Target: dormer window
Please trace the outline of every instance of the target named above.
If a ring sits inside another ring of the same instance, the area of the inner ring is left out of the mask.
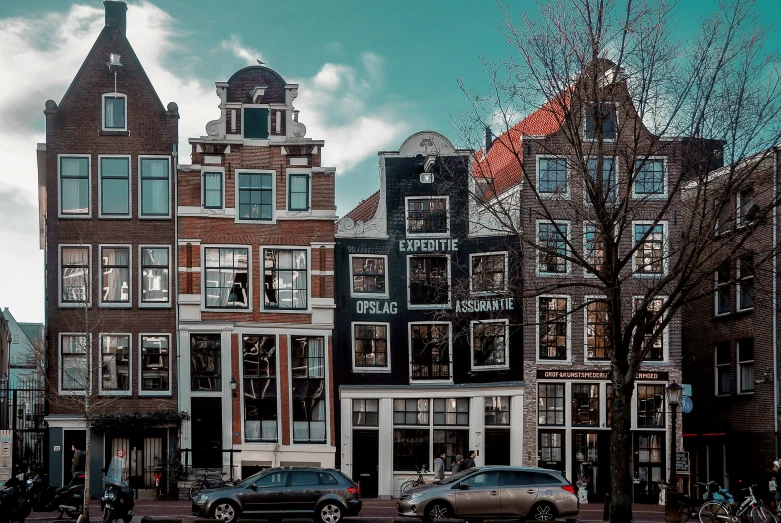
[[[110,131],[127,131],[126,112],[126,95],[118,93],[103,94],[103,130]]]
[[[596,139],[596,125],[601,122],[602,132],[602,138],[605,140],[615,140],[617,131],[617,111],[614,103],[596,103],[590,105],[585,112],[585,138],[591,140]]]
[[[242,117],[243,137],[246,139],[268,139],[269,135],[269,108],[244,107]]]

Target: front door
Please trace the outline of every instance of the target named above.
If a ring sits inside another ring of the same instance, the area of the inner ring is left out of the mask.
[[[484,453],[485,465],[510,465],[510,452],[511,442],[509,429],[486,429],[485,436],[485,449]]]
[[[538,493],[538,488],[531,473],[524,471],[512,471],[500,471],[500,481],[501,513],[503,517],[509,517],[520,518],[528,513],[536,498]]]
[[[266,474],[257,479],[254,484],[241,493],[245,513],[260,513],[277,511],[282,509],[284,505],[284,494],[286,487],[289,473],[286,471],[279,471]]]
[[[564,446],[565,435],[563,430],[540,430],[538,440],[538,466],[542,468],[554,469],[564,473],[566,469]]]
[[[660,485],[665,479],[665,433],[660,431],[639,431],[634,433],[634,503],[642,503],[655,504],[659,502]]]
[[[79,450],[84,451],[86,446],[86,434],[84,430],[64,430],[63,437],[64,444],[63,447],[63,481],[62,485],[68,485],[73,477],[73,473],[72,469],[74,453],[71,446],[75,446]]]
[[[192,422],[191,426],[192,440],[192,466],[199,468],[222,468],[222,435],[221,398],[203,397],[194,398],[191,401]]]
[[[353,430],[353,454],[352,458],[353,468],[353,480],[360,484],[362,498],[376,498],[378,494],[378,475],[379,453],[379,432],[375,430]]]
[[[455,494],[457,517],[499,515],[501,510],[501,502],[499,480],[499,473],[495,471],[488,472],[478,473],[461,481],[462,484],[466,484],[470,488],[464,489],[457,489]]]

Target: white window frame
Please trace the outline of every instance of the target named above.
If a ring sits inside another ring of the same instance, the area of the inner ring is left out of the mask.
[[[649,360],[645,359],[642,361],[642,365],[663,365],[661,366],[669,365],[669,329],[670,325],[668,324],[664,329],[662,334],[663,352],[663,360]],[[632,312],[635,312],[636,301],[639,299],[644,299],[645,297],[641,295],[634,295],[632,298]],[[655,296],[654,300],[661,300],[664,304],[670,297],[665,295]],[[670,310],[664,312],[662,319],[663,322]]]
[[[375,321],[354,321],[350,323],[351,335],[352,369],[353,373],[391,373],[391,345],[390,341],[391,335],[391,325],[389,322]],[[384,367],[356,367],[356,358],[355,327],[358,325],[386,326],[386,344],[387,350],[386,357],[387,365]]]
[[[263,245],[259,248],[260,278],[259,284],[263,289],[265,276],[264,259],[264,254],[266,250],[306,250],[307,262],[306,268],[307,274],[307,309],[289,309],[265,308],[265,297],[263,292],[260,293],[260,301],[259,306],[261,312],[279,314],[311,314],[312,308],[312,278],[313,276],[311,267],[312,261],[312,250],[310,245]]]
[[[453,383],[453,333],[452,322],[446,321],[413,321],[408,323],[408,345],[409,349],[408,354],[408,375],[410,384],[432,384]],[[449,380],[439,379],[415,379],[412,375],[412,327],[415,325],[448,325],[449,351]],[[431,410],[430,414],[433,418],[433,401],[430,405]]]
[[[406,196],[404,200],[404,233],[406,238],[449,238],[451,235],[451,217],[450,213],[451,209],[449,196],[425,196]],[[409,233],[409,209],[408,205],[410,200],[440,200],[444,199],[446,203],[446,215],[447,231],[438,233]]]
[[[742,196],[746,191],[751,190],[752,192],[752,200],[754,200],[756,196],[753,185],[740,190],[736,196],[735,228],[739,229],[744,227],[753,222],[750,221],[743,221],[741,213],[742,209]]]
[[[614,189],[615,193],[615,200],[617,204],[620,198],[619,189],[621,188],[620,183],[620,178],[619,167],[620,163],[617,155],[613,155],[603,154],[603,160],[608,159],[612,160],[613,164],[613,170],[615,177],[615,185]],[[583,200],[585,205],[590,207],[594,205],[588,201],[585,187],[582,188],[583,196]],[[589,155],[585,157],[586,163],[586,167],[588,170],[588,164],[592,159],[596,160],[597,156],[593,155]],[[587,169],[583,176],[589,176]]]
[[[559,225],[566,225],[567,229],[567,235],[565,240],[565,256],[570,256],[570,249],[572,230],[572,225],[570,220],[537,220],[535,227],[535,243],[540,246],[540,224],[551,224],[555,223]],[[572,272],[571,267],[571,261],[565,258],[565,272],[561,273],[540,272],[540,248],[535,248],[535,274],[537,277],[550,278],[557,278],[570,277]]]
[[[604,295],[587,295],[583,297],[583,317],[584,321],[583,326],[583,353],[584,363],[594,365],[611,365],[611,359],[595,359],[589,358],[588,353],[588,303],[600,300],[605,300],[608,298]]]
[[[263,169],[234,169],[234,207],[235,223],[241,223],[258,225],[269,224],[275,224],[277,220],[277,176],[275,170]],[[239,178],[241,174],[270,174],[272,178],[271,188],[272,192],[272,214],[270,220],[252,219],[243,219],[240,217],[239,204]]]
[[[201,304],[201,312],[220,313],[237,313],[244,314],[253,312],[254,293],[252,245],[230,244],[200,244],[200,258],[201,290],[200,294]],[[206,306],[206,273],[207,269],[205,255],[206,248],[215,248],[220,249],[224,248],[237,249],[248,249],[247,267],[248,275],[248,308],[215,308]]]
[[[719,342],[715,342],[714,346],[714,396],[719,397],[726,397],[730,396],[731,392],[731,346],[729,352],[730,357],[728,362],[719,364],[718,359],[718,348]],[[730,391],[726,393],[719,393],[719,367],[726,367],[729,369],[730,379]]]
[[[714,317],[720,317],[728,315],[731,313],[732,298],[731,291],[731,282],[729,280],[725,283],[719,281],[719,268],[714,272]],[[728,308],[726,312],[719,312],[719,293],[720,287],[727,287],[729,294],[729,304]]]
[[[571,198],[572,188],[572,180],[570,162],[568,157],[563,155],[553,155],[539,154],[535,156],[535,189],[540,198],[545,199],[555,199],[568,200]],[[558,193],[542,192],[540,190],[540,159],[556,159],[565,161],[566,191]]]
[[[587,227],[594,227],[596,233],[598,226],[592,221],[588,220],[584,220],[582,224],[583,250],[583,256],[585,260],[588,255]],[[584,278],[596,278],[596,275],[584,267],[583,270]]]
[[[388,261],[388,255],[380,254],[350,254],[349,257],[350,292],[350,298],[382,298],[387,299],[389,298],[388,277],[389,270]],[[353,260],[356,258],[383,258],[385,270],[385,293],[355,293],[353,286]]]
[[[470,338],[469,342],[470,348],[470,367],[473,372],[478,372],[500,370],[508,370],[510,367],[510,342],[509,319],[493,319],[484,321],[474,320],[470,321]],[[474,366],[474,344],[475,346],[474,330],[476,324],[489,324],[491,323],[504,324],[504,331],[505,343],[504,347],[505,355],[505,365],[500,365]]]
[[[253,332],[239,332],[240,375],[239,384],[240,393],[241,425],[241,432],[242,444],[251,446],[254,448],[262,448],[267,447],[272,450],[282,442],[282,413],[283,413],[281,400],[282,392],[282,382],[279,346],[281,335],[276,333],[262,332]],[[274,336],[277,351],[276,364],[276,387],[277,399],[276,403],[277,413],[277,442],[270,442],[252,441],[246,439],[245,416],[245,400],[243,392],[244,386],[244,369],[243,336]],[[292,401],[291,403],[290,416],[291,428],[291,445],[292,443]],[[290,351],[288,351],[288,367],[290,370],[291,360]],[[288,377],[290,380],[291,399],[292,397],[292,374]],[[288,335],[288,343],[291,341]],[[326,410],[330,410],[327,405]]]
[[[543,294],[535,298],[536,323],[535,330],[535,360],[537,363],[558,365],[572,365],[572,335],[571,331],[572,327],[571,315],[572,309],[572,296],[560,294]],[[566,359],[560,359],[540,358],[540,346],[539,342],[541,325],[540,320],[540,313],[539,300],[544,298],[567,299],[566,309],[567,333]]]
[[[172,189],[173,185],[172,176],[172,161],[170,155],[139,155],[137,162],[137,181],[138,217],[139,220],[169,220],[172,216]],[[146,159],[166,159],[168,163],[168,215],[144,215],[142,203],[142,160]]]
[[[172,308],[172,279],[178,276],[173,270],[173,246],[169,245],[141,244],[137,245],[138,257],[138,297],[137,304],[138,308]],[[168,281],[168,302],[143,302],[143,250],[148,248],[155,249],[164,248],[168,250],[168,268],[169,272]]]
[[[509,253],[509,251],[490,251],[488,252],[477,252],[469,254],[469,290],[471,295],[480,296],[486,296],[504,293],[508,292]],[[504,285],[502,290],[498,291],[477,291],[473,290],[473,258],[479,256],[497,256],[502,254],[504,258]]]
[[[286,215],[290,215],[292,213],[298,215],[312,212],[312,190],[313,186],[312,173],[312,168],[288,168],[286,170],[285,207]],[[307,177],[308,191],[307,210],[294,210],[290,209],[290,187],[291,175],[306,175]]]
[[[751,385],[753,389],[744,391],[743,389],[742,370],[742,366],[748,364],[752,364],[755,374],[756,370],[756,359],[746,360],[741,360],[740,349],[741,342],[746,340],[737,340],[736,345],[737,378],[737,389],[736,393],[739,395],[753,395],[755,392],[754,382]],[[755,345],[754,340],[752,338],[752,345]]]
[[[133,215],[132,194],[132,160],[131,155],[109,154],[100,154],[98,157],[98,217],[101,219],[131,219]],[[123,158],[127,159],[128,165],[128,214],[104,214],[102,207],[102,158]]]
[[[100,272],[100,288],[98,304],[100,308],[131,308],[133,303],[133,297],[132,293],[133,287],[133,270],[132,263],[133,259],[132,244],[99,244],[99,263],[98,267]],[[103,293],[102,281],[103,271],[103,252],[104,248],[124,248],[128,249],[128,301],[121,303],[104,302],[102,297]]]
[[[92,265],[92,245],[76,244],[58,244],[58,263],[57,267],[58,275],[58,308],[85,308],[84,302],[62,302],[62,283],[62,248],[88,248],[89,266],[89,270],[87,290],[87,301],[86,308],[92,308],[92,296],[94,273]]]
[[[407,302],[407,306],[408,310],[433,310],[448,309],[452,308],[452,258],[450,254],[432,253],[421,253],[406,256]],[[447,259],[448,281],[448,300],[447,304],[418,304],[414,305],[410,304],[411,298],[410,259],[422,257],[441,257]]]
[[[661,278],[668,274],[669,264],[669,224],[668,220],[661,220],[657,221],[651,220],[632,220],[631,235],[632,247],[634,251],[632,254],[632,276],[635,278],[645,279],[650,278]],[[662,226],[663,230],[662,253],[662,273],[647,274],[638,273],[637,260],[637,247],[635,230],[636,226],[641,226],[648,225],[652,227]]]
[[[754,284],[755,294],[755,302],[753,306],[749,307],[743,307],[741,296],[741,283],[743,280],[741,276],[741,256],[736,261],[736,299],[737,311],[741,312],[754,310],[756,303],[756,279],[755,275],[745,278],[752,280]]]
[[[124,333],[117,333],[101,332],[98,337],[99,341],[99,351],[98,374],[99,396],[132,396],[133,392],[133,370],[132,366],[133,360],[133,352],[132,347],[133,337],[132,333],[122,332]],[[112,336],[117,337],[124,336],[128,338],[128,356],[129,386],[128,390],[111,390],[104,389],[102,384],[103,380],[103,348],[102,343],[105,336]]]
[[[128,104],[127,95],[123,93],[113,92],[103,93],[101,97],[101,130],[108,132],[127,132],[128,130],[129,109]],[[109,128],[105,127],[105,104],[106,98],[125,98],[125,109],[124,128],[115,127]]]
[[[615,108],[615,118],[616,138],[603,138],[603,143],[614,143],[619,133],[619,105],[617,101],[603,101],[599,103],[606,104],[612,104]],[[584,114],[583,123],[583,138],[584,142],[594,142],[598,140],[595,138],[588,138],[586,134],[586,114]],[[589,107],[592,107],[597,104],[597,102],[590,101],[585,104]]]
[[[173,341],[173,336],[169,333],[151,333],[146,332],[138,334],[138,385],[138,396],[172,396],[172,366],[177,358],[174,356]],[[143,383],[143,337],[168,337],[168,389],[157,391],[145,391],[142,389]]]
[[[220,167],[202,166],[200,174],[200,188],[201,208],[206,212],[224,212],[226,208],[226,176],[225,167]],[[205,194],[205,175],[208,173],[221,173],[221,200],[220,207],[206,207]]]
[[[273,133],[271,122],[272,110],[270,104],[254,104],[246,103],[241,105],[241,131],[240,133],[242,141],[246,144],[251,145],[266,145],[268,144]],[[245,108],[254,109],[268,109],[268,138],[246,138],[244,134],[245,130]]]
[[[668,171],[668,163],[667,156],[649,156],[643,160],[644,159],[637,159],[633,160],[633,173],[634,179],[632,182],[632,198],[635,200],[665,200],[668,196],[668,180],[669,176]],[[637,171],[635,170],[637,162],[642,162],[646,164],[655,161],[663,161],[663,194],[638,194],[636,191]]]
[[[58,219],[92,219],[92,176],[91,154],[57,154],[57,195]],[[62,183],[61,162],[63,158],[87,158],[88,162],[88,212],[85,214],[73,214],[63,213],[62,206]]]
[[[331,446],[332,440],[331,427],[332,405],[329,399],[331,396],[331,382],[330,355],[332,351],[331,346],[331,336],[321,331],[313,331],[310,333],[287,334],[287,363],[288,371],[286,377],[288,381],[288,396],[291,400],[288,405],[289,417],[290,422],[288,427],[291,447],[301,448],[307,446],[315,448],[322,448]],[[323,377],[325,388],[324,398],[326,414],[325,419],[326,443],[294,443],[294,416],[293,385],[292,364],[292,338],[300,336],[311,338],[324,338],[324,377]]]
[[[57,379],[58,389],[58,394],[62,396],[84,396],[88,392],[79,390],[70,390],[62,388],[63,379],[63,370],[64,372],[62,353],[64,336],[85,336],[85,333],[69,332],[60,332],[58,335],[58,375]],[[92,351],[93,346],[92,341],[92,333],[86,334],[87,340],[87,347],[86,356],[88,363],[92,361],[93,356]],[[93,373],[89,372],[88,380],[90,393],[92,390],[94,379]],[[89,371],[93,371],[94,365],[87,365]]]

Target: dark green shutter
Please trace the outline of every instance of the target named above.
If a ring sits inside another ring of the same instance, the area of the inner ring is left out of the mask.
[[[259,139],[267,139],[269,135],[268,123],[269,113],[269,109],[263,108],[245,108],[243,113],[244,119],[243,125],[244,133],[244,138]]]

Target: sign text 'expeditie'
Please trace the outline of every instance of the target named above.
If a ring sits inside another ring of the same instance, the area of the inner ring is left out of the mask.
[[[399,248],[400,252],[449,252],[458,250],[458,239],[441,238],[443,239],[419,239],[399,240]]]

